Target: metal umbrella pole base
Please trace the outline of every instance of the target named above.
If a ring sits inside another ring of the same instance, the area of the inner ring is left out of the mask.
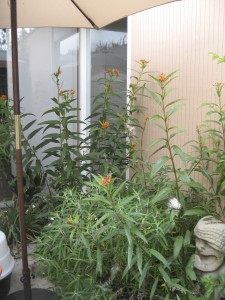
[[[32,290],[31,288],[32,300],[51,300],[56,299],[55,293],[49,290],[36,288],[33,288]],[[24,290],[20,290],[20,291],[15,292],[5,297],[3,300],[24,300]]]

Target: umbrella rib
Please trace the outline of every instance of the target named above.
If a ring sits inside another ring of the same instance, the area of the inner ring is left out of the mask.
[[[94,28],[98,28],[98,26],[94,23],[92,19],[88,17],[88,16],[79,6],[74,0],[71,0],[71,1],[77,8],[82,14],[91,24]]]

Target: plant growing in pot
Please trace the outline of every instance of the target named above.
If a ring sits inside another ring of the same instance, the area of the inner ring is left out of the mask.
[[[7,243],[5,234],[1,231],[0,232],[0,299],[3,299],[8,293],[10,289],[10,285],[11,277],[12,270],[14,266],[14,260],[10,253],[10,250]]]

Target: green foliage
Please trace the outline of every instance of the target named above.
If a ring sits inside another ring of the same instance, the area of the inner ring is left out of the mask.
[[[116,87],[118,83],[122,82],[119,78],[119,69],[107,69],[104,77],[98,80],[100,86],[102,86],[102,91],[93,99],[93,108],[91,114],[86,120],[92,123],[85,129],[89,131],[89,135],[85,142],[90,146],[88,148],[91,155],[90,173],[96,173],[106,174],[111,173],[120,174],[124,169],[128,163],[126,133],[127,113],[122,100],[121,102],[122,93],[117,91]]]
[[[16,200],[12,206],[6,206],[0,209],[0,230],[5,233],[9,244],[17,248],[18,253],[19,251],[20,236],[19,215],[18,206]],[[26,232],[28,240],[32,239],[36,235],[39,233],[45,223],[45,215],[42,211],[42,206],[33,204],[26,207],[25,212]]]
[[[225,221],[224,208],[225,184],[225,169],[224,165],[225,151],[225,106],[222,102],[222,94],[224,86],[222,83],[216,83],[215,85],[217,98],[218,102],[204,103],[201,105],[208,108],[208,112],[206,113],[207,119],[201,125],[197,127],[198,140],[191,144],[196,153],[195,160],[193,159],[192,170],[201,174],[207,180],[209,188],[205,192],[213,204],[219,214],[221,219]]]
[[[61,71],[58,67],[58,71],[53,74],[53,79],[57,88],[57,97],[52,98],[53,105],[52,109],[44,112],[43,116],[48,116],[48,120],[41,122],[39,125],[43,126],[43,135],[41,143],[36,148],[35,150],[42,149],[44,155],[43,160],[49,159],[50,160],[45,167],[45,170],[51,182],[51,187],[56,191],[60,193],[62,190],[68,187],[78,186],[78,189],[81,188],[83,179],[82,175],[82,171],[85,170],[85,159],[80,150],[80,145],[83,140],[79,131],[79,126],[82,122],[78,119],[79,108],[76,107],[74,96],[74,90],[64,90],[60,80]]]
[[[225,278],[224,276],[220,274],[217,278],[211,275],[212,276],[206,277],[202,277],[201,280],[204,286],[206,291],[205,294],[206,299],[210,299],[213,300],[216,294],[219,295],[224,295],[225,291]]]
[[[56,286],[57,294],[63,299],[176,299],[186,300],[201,299],[202,293],[196,281],[194,262],[193,228],[200,217],[211,213],[210,199],[219,204],[224,195],[225,183],[224,171],[225,149],[224,107],[221,99],[223,84],[216,84],[218,103],[203,104],[210,108],[203,132],[198,128],[198,141],[191,142],[198,155],[194,157],[184,152],[182,148],[175,144],[175,137],[184,131],[171,123],[172,118],[182,107],[182,99],[172,99],[171,84],[175,78],[176,72],[166,75],[162,73],[158,78],[146,71],[148,61],[140,60],[139,70],[135,72],[127,94],[128,98],[127,107],[123,107],[120,102],[122,94],[115,88],[120,81],[118,69],[107,69],[104,78],[98,79],[103,91],[95,97],[93,111],[86,121],[91,123],[86,128],[90,133],[85,140],[79,131],[79,108],[75,107],[74,90],[63,90],[60,81],[60,68],[53,75],[57,90],[57,97],[52,98],[53,107],[43,114],[49,118],[36,126],[36,119],[31,121],[23,128],[24,170],[24,182],[27,199],[34,199],[33,194],[40,195],[43,186],[49,182],[50,186],[49,192],[54,190],[54,196],[46,197],[47,201],[40,202],[40,210],[45,213],[45,219],[51,209],[47,225],[41,230],[41,234],[36,240],[40,272],[48,276]],[[149,124],[160,128],[162,134],[150,144],[147,150],[143,148],[144,131]],[[160,112],[149,117],[143,115],[144,109],[138,103],[140,98],[148,99],[156,104]],[[190,177],[193,172],[199,172],[210,182],[210,190]],[[43,134],[42,141],[36,146],[31,146],[30,140],[41,130]],[[163,149],[163,155],[154,163],[150,163],[148,158],[160,153]],[[128,180],[123,179],[127,168],[132,169],[132,177]],[[146,77],[158,88],[153,90],[146,87]],[[8,235],[17,236],[17,220]],[[207,282],[205,286],[209,293],[217,283]],[[32,227],[41,224],[34,214]],[[36,155],[37,151],[44,153],[43,162]],[[2,218],[2,226],[6,225],[8,220]],[[205,135],[211,143],[211,148],[206,143]],[[217,117],[213,122],[209,117],[213,115]],[[6,211],[5,216],[12,212]]]
[[[9,134],[9,133],[14,131],[14,124],[12,114],[12,108],[8,105],[9,100],[5,99],[6,96],[2,96],[1,98],[0,96],[0,170],[2,174],[5,178],[9,179],[8,171],[9,173],[9,167],[11,158],[10,149],[14,140],[13,139],[15,136]]]
[[[193,271],[193,260],[189,260],[190,255],[193,251],[190,241],[190,231],[183,237],[177,235],[177,231],[181,224],[174,211],[165,210],[162,204],[169,196],[172,191],[167,189],[156,194],[146,196],[132,187],[132,183],[115,179],[109,179],[93,176],[93,181],[87,183],[87,194],[78,193],[74,190],[67,190],[63,196],[64,202],[53,212],[50,223],[46,226],[37,240],[37,256],[39,260],[38,264],[41,272],[45,272],[58,288],[58,292],[65,299],[128,299],[133,296],[139,299],[153,299],[167,295],[174,300],[177,294],[181,299],[185,299],[190,292],[187,287],[191,287],[195,275]],[[182,227],[187,222],[188,217],[182,220]]]

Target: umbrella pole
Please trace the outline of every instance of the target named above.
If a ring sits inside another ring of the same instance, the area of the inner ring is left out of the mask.
[[[11,24],[12,46],[12,63],[13,85],[14,113],[15,121],[16,147],[16,162],[17,180],[18,202],[19,210],[20,232],[21,245],[22,249],[22,254],[23,274],[21,280],[24,286],[24,294],[25,300],[32,300],[31,292],[30,273],[28,266],[27,248],[26,237],[25,214],[24,200],[23,183],[23,172],[22,161],[21,138],[21,134],[20,130],[21,126],[20,121],[20,107],[19,84],[18,57],[18,52],[17,29],[17,11],[16,0],[10,0],[11,10]]]

